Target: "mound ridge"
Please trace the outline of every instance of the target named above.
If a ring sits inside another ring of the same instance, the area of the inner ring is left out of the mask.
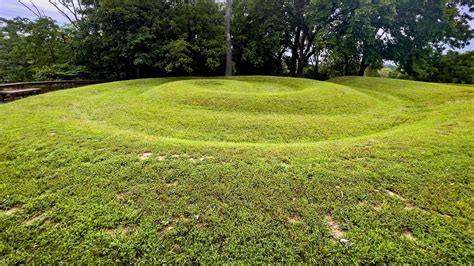
[[[367,79],[349,78],[339,78],[330,82],[274,77],[235,77],[230,80],[221,78],[189,78],[185,79],[169,78],[120,82],[43,95],[37,99],[27,99],[14,104],[29,104],[40,101],[45,105],[57,106],[55,101],[67,95],[66,104],[58,108],[64,112],[62,118],[69,118],[80,124],[88,124],[92,127],[106,127],[110,130],[124,131],[138,136],[154,138],[155,140],[204,142],[209,145],[229,143],[240,144],[301,144],[366,136],[419,122],[429,116],[429,110],[423,106],[427,97],[434,91],[429,91],[425,85],[417,83],[407,91],[403,89],[404,84],[413,84],[407,81],[397,81],[393,88],[390,80],[384,81],[374,80],[370,86],[358,83]],[[441,85],[439,93],[448,91]],[[458,89],[464,87],[454,86]]]
[[[353,112],[350,105],[356,104],[360,107],[355,112],[360,112],[376,103],[374,99],[344,86],[328,83],[306,80],[290,80],[279,78],[264,79],[239,77],[232,80],[218,79],[202,79],[190,80],[167,83],[148,92],[146,96],[155,97],[165,103],[172,102],[193,107],[201,107],[208,110],[246,112],[251,112],[267,114],[288,114],[303,115],[307,114],[320,115],[333,115]],[[211,87],[210,84],[219,84]]]
[[[65,109],[65,116],[76,117],[83,123],[91,123],[91,126],[109,126],[111,130],[122,130],[161,139],[185,141],[203,141],[209,144],[232,143],[277,144],[310,143],[361,136],[387,130],[406,122],[407,111],[403,107],[404,101],[396,96],[388,95],[382,92],[376,93],[333,83],[308,80],[271,77],[236,77],[231,80],[221,79],[198,78],[181,80],[173,79],[161,79],[112,83],[106,86],[108,90],[101,90],[104,86],[99,85],[68,92],[73,95],[87,98],[87,104],[75,103],[70,99],[74,109]],[[42,96],[42,100],[51,101],[54,106],[55,97],[61,97],[64,92]]]

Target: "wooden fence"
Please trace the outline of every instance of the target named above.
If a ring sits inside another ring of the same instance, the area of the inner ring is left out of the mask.
[[[21,98],[37,94],[50,92],[62,89],[73,88],[88,85],[103,83],[109,81],[101,80],[67,80],[63,81],[51,81],[29,82],[10,83],[6,83],[0,84],[0,102],[4,102],[11,101]]]

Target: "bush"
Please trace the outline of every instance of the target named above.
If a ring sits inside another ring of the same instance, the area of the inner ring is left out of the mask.
[[[62,80],[81,79],[88,75],[87,74],[86,67],[82,66],[77,66],[66,63],[64,64],[56,64],[48,66],[44,66],[39,69],[35,71],[34,78],[36,80]]]

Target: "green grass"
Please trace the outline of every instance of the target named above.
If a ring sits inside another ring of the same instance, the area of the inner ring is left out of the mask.
[[[61,91],[28,98],[0,106],[0,262],[9,264],[69,262],[98,263],[125,262],[175,262],[188,263],[245,262],[376,263],[391,262],[414,263],[471,263],[474,259],[473,243],[474,169],[474,87],[369,78],[338,78],[328,82],[272,77],[236,77],[232,79],[152,79],[109,83]],[[340,237],[349,240],[350,246],[339,242]],[[139,158],[149,152],[147,159]]]

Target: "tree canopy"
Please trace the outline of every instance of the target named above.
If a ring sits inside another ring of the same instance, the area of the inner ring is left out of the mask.
[[[380,69],[387,60],[394,62],[402,73],[414,79],[432,81],[472,83],[473,53],[460,54],[454,53],[443,54],[446,47],[463,48],[473,36],[473,30],[469,28],[470,12],[462,12],[461,8],[473,10],[474,2],[464,0],[234,0],[231,31],[233,52],[234,74],[249,75],[285,75],[320,79],[346,75],[364,75],[368,69]],[[225,2],[212,0],[94,0],[78,2],[67,16],[70,23],[61,27],[51,19],[40,15],[33,21],[24,18],[0,19],[0,82],[47,79],[82,78],[123,79],[163,76],[196,75],[223,75],[226,67]],[[75,1],[64,1],[65,6]]]

